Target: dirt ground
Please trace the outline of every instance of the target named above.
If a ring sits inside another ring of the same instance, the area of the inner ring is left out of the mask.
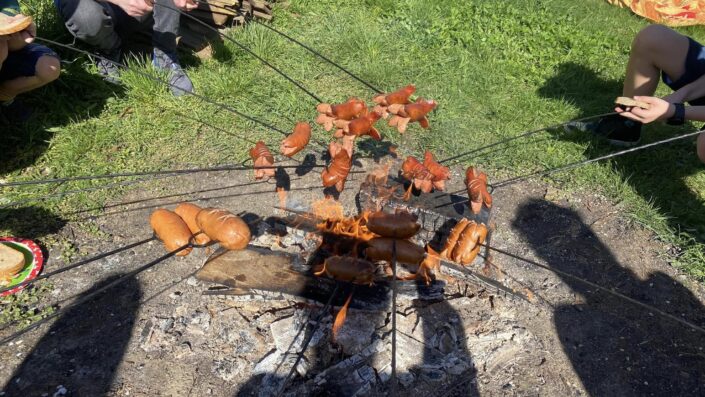
[[[475,284],[447,284],[443,301],[423,304],[407,303],[398,308],[398,335],[403,355],[398,361],[401,395],[646,396],[705,395],[705,339],[702,334],[678,322],[528,262],[494,252],[492,276],[512,288],[533,295],[530,303]],[[73,308],[59,319],[1,347],[0,380],[4,396],[156,396],[230,396],[267,395],[276,379],[268,377],[269,360],[278,350],[278,332],[310,311],[313,305],[291,297],[241,298],[202,295],[211,286],[192,277],[209,255],[206,249],[198,249],[185,258],[170,259],[104,293],[88,303]],[[620,207],[595,194],[570,195],[534,181],[499,188],[494,194],[494,247],[614,290],[697,325],[705,326],[705,289],[672,268],[667,262],[677,247],[669,247],[623,216]],[[70,236],[83,254],[90,256],[150,236],[149,213],[157,207],[172,208],[182,200],[264,216],[276,213],[272,206],[279,204],[272,182],[252,184],[250,173],[220,172],[171,178],[150,189],[138,190],[107,205],[97,218],[81,213],[70,214],[60,234]],[[346,327],[371,330],[361,339],[353,335],[343,349],[331,345],[325,335],[317,348],[326,361],[312,366],[288,388],[290,395],[384,395],[389,393],[389,367],[378,363],[389,356],[388,338],[375,339],[391,329],[386,315],[371,316],[352,310]],[[84,294],[165,253],[160,243],[152,242],[54,277],[53,302]],[[289,205],[305,205],[322,197],[318,170],[291,172]],[[354,174],[341,198],[347,209],[354,212],[355,194],[365,174]],[[101,232],[100,238],[71,226],[78,220],[95,222]],[[46,272],[62,266],[58,252],[50,251]],[[462,187],[462,169],[454,169],[449,192]],[[328,315],[320,328],[327,334],[332,316]],[[365,170],[374,160],[364,159]],[[340,366],[345,361],[355,367]]]

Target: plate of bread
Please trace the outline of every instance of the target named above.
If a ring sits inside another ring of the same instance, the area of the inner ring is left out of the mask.
[[[11,237],[0,237],[0,288],[7,288],[35,278],[41,270],[44,260],[43,254],[39,246],[31,240]],[[0,296],[13,294],[23,289],[24,285],[0,293]]]

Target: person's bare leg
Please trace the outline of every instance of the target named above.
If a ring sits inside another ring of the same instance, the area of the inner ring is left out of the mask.
[[[697,142],[697,153],[699,158],[702,163],[705,163],[705,133],[702,133],[698,135]]]
[[[632,97],[636,95],[647,96],[654,95],[660,79],[660,72],[663,71],[674,81],[678,80],[685,71],[685,63],[689,46],[688,38],[664,26],[658,25],[650,25],[640,31],[634,39],[625,77],[623,91],[624,96]]]
[[[35,76],[27,77],[22,77],[0,83],[0,101],[7,101],[22,93],[27,92],[45,85],[58,78],[60,74],[60,62],[56,57],[50,56],[43,56],[39,58],[35,67],[36,72]]]

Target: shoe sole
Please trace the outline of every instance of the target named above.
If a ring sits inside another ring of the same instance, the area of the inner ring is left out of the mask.
[[[640,139],[636,141],[632,142],[623,141],[607,139],[607,140],[611,145],[621,147],[627,148],[636,146],[640,143]]]

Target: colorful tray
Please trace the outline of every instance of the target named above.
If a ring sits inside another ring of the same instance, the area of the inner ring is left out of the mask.
[[[0,289],[14,286],[28,280],[35,279],[42,269],[44,261],[44,256],[39,246],[31,240],[12,237],[0,237],[0,244],[4,244],[23,253],[25,257],[25,265],[21,271],[6,285],[0,285]],[[20,286],[1,293],[0,296],[4,296],[18,292],[26,286]]]

